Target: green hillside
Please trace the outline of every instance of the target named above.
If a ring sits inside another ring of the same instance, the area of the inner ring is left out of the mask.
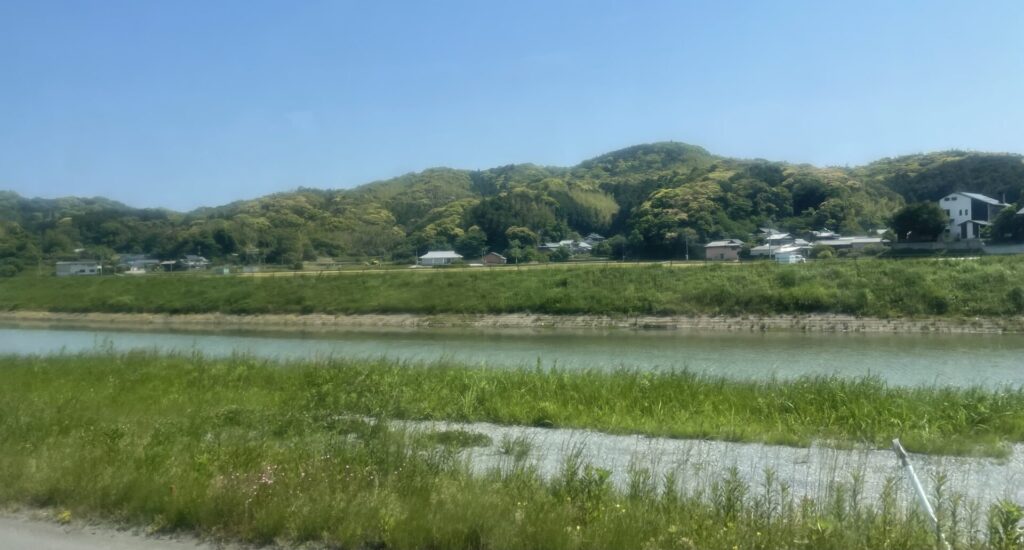
[[[435,168],[345,190],[300,189],[185,213],[156,209],[136,209],[102,198],[29,199],[10,192],[0,193],[0,273],[11,275],[35,263],[79,256],[110,259],[119,254],[148,253],[160,258],[176,258],[187,253],[199,253],[217,261],[262,262],[288,265],[325,256],[339,259],[407,261],[429,249],[454,248],[468,257],[513,247],[525,254],[537,254],[533,245],[597,232],[613,238],[602,252],[654,258],[678,257],[685,246],[720,238],[745,238],[765,224],[792,231],[826,228],[851,233],[886,227],[892,214],[906,202],[934,200],[953,190],[971,190],[1017,202],[1024,187],[1024,161],[1017,155],[952,151],[885,159],[858,168],[825,168],[768,161],[724,158],[693,145],[665,142],[630,147],[593,158],[571,168],[513,165],[477,171]]]

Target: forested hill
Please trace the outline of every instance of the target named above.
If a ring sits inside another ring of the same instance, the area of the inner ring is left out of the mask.
[[[858,168],[826,168],[760,160],[743,160],[717,156],[697,146],[669,142],[634,146],[590,159],[570,168],[513,165],[478,171],[436,168],[346,190],[302,189],[185,213],[156,209],[136,209],[102,198],[27,199],[10,192],[0,193],[0,271],[9,273],[43,258],[54,259],[82,256],[110,258],[118,254],[147,253],[160,258],[176,258],[191,252],[211,257],[287,264],[318,257],[408,259],[428,249],[454,248],[471,257],[487,250],[503,252],[513,246],[527,255],[536,243],[595,233],[618,237],[612,242],[634,255],[662,258],[679,254],[686,241],[697,243],[719,238],[745,238],[765,224],[793,231],[828,228],[850,234],[886,226],[892,213],[907,201],[934,200],[954,190],[971,190],[1017,202],[1024,187],[1024,161],[1020,155],[973,153],[953,151],[884,159]]]

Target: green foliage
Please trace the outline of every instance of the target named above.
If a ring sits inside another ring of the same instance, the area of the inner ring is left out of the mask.
[[[922,202],[905,206],[894,214],[891,225],[899,241],[914,242],[932,242],[937,240],[947,228],[948,217],[936,202]]]
[[[568,248],[564,247],[559,247],[551,252],[549,255],[550,260],[554,262],[565,262],[571,259],[572,255]]]
[[[909,202],[935,202],[952,192],[961,191],[975,192],[1011,202],[1019,200],[1024,189],[1024,158],[1019,155],[982,153],[958,151],[942,152],[907,156],[890,159],[884,159],[855,170],[856,174],[867,179],[883,182]]]
[[[823,260],[835,258],[836,252],[834,248],[830,246],[821,244],[815,244],[811,249],[809,254],[812,259],[819,259]]]
[[[1017,214],[1024,206],[1024,201],[1021,202],[1008,208],[1003,209],[992,222],[991,231],[990,235],[993,241],[1000,243],[1020,243],[1024,242],[1024,215]]]
[[[457,238],[454,247],[456,252],[467,258],[479,258],[486,254],[488,249],[487,244],[487,238],[483,231],[477,226],[473,226],[466,231],[463,235]]]
[[[1001,500],[990,507],[988,518],[989,541],[993,549],[1000,550],[1019,550],[1024,544],[1024,507],[1011,501]]]
[[[133,208],[105,199],[27,199],[10,192],[0,194],[0,257],[2,273],[19,272],[43,255],[47,261],[146,253],[161,259],[176,259],[185,254],[201,254],[216,261],[289,265],[323,256],[362,261],[369,257],[405,262],[426,250],[462,248],[475,256],[481,250],[508,250],[513,239],[525,247],[593,232],[628,239],[628,257],[679,258],[688,241],[747,237],[765,223],[793,232],[829,227],[848,234],[884,227],[905,201],[933,201],[952,190],[969,190],[1018,201],[1024,188],[1024,165],[1020,156],[951,152],[886,159],[858,168],[821,168],[760,160],[739,160],[715,156],[698,146],[667,142],[635,146],[605,154],[570,168],[512,165],[478,171],[435,168],[346,190],[301,189],[186,213]],[[1006,216],[992,234],[995,240],[1024,240],[1024,223]],[[486,245],[480,245],[479,234],[468,234],[474,226],[484,234]],[[622,250],[601,249],[600,253],[620,257]]]

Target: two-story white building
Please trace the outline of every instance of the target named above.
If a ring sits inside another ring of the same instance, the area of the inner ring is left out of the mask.
[[[997,215],[1008,205],[999,200],[976,193],[960,192],[954,192],[942,198],[939,204],[949,218],[949,233],[952,238],[959,240],[980,238],[981,227],[990,225]]]

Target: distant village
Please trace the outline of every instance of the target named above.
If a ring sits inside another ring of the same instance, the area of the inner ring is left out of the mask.
[[[948,219],[947,227],[939,240],[920,242],[897,242],[890,229],[880,229],[861,235],[841,235],[827,227],[797,235],[767,227],[760,228],[751,243],[735,238],[715,240],[702,245],[703,254],[694,254],[695,259],[720,262],[735,262],[743,260],[769,260],[785,264],[798,264],[813,259],[869,253],[875,255],[888,249],[933,251],[944,250],[976,251],[995,254],[1024,253],[1024,245],[996,245],[985,242],[983,232],[999,214],[1013,205],[978,193],[954,192],[942,198],[938,203]],[[120,255],[117,264],[106,269],[128,276],[159,272],[210,271],[212,262],[201,255],[188,255],[172,260],[162,260],[143,254]],[[431,250],[419,256],[414,267],[438,267],[456,265],[475,267],[496,266],[519,262],[519,258],[510,259],[492,250],[479,258],[468,259],[452,250]],[[594,249],[607,239],[601,234],[592,233],[582,238],[540,243],[536,248],[557,259],[585,259],[593,256]],[[99,260],[82,259],[56,262],[56,276],[100,275],[104,273],[103,264]],[[261,270],[261,265],[216,267],[220,273],[253,273]],[[1024,216],[1024,207],[1014,215]]]

